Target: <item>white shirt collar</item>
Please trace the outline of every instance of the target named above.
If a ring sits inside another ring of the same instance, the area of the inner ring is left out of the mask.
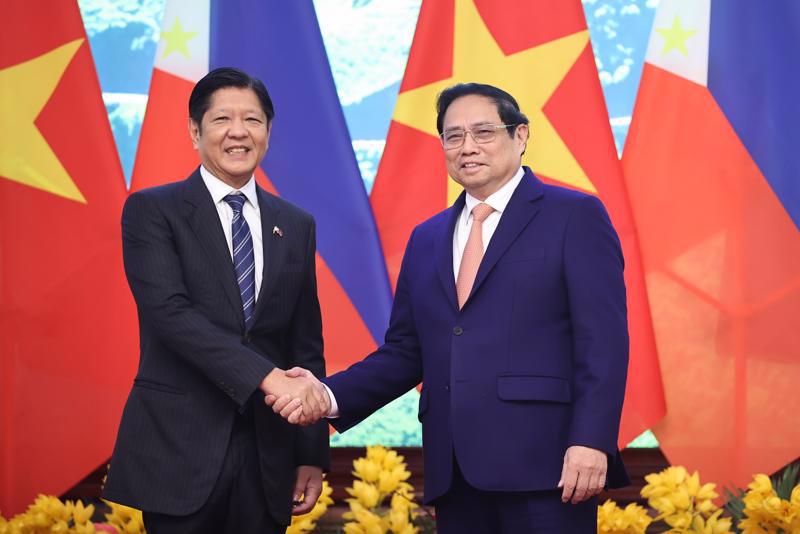
[[[471,213],[473,208],[478,204],[482,202],[491,206],[494,210],[500,214],[504,211],[514,192],[525,174],[521,166],[515,175],[505,184],[495,192],[490,195],[483,201],[477,199],[468,193],[466,193],[466,200],[465,210],[467,214]]]
[[[238,190],[222,181],[201,165],[200,170],[201,176],[212,197],[213,201],[215,205],[222,201],[224,197],[231,193],[240,192],[243,194],[254,208],[258,208],[258,203],[254,176],[252,176],[244,186]]]

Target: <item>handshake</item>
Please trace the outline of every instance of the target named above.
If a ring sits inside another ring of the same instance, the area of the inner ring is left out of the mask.
[[[327,389],[310,371],[299,367],[295,367],[286,371],[278,368],[273,369],[261,383],[260,388],[265,395],[265,403],[290,423],[306,426],[312,424],[329,415],[331,410],[331,402]]]

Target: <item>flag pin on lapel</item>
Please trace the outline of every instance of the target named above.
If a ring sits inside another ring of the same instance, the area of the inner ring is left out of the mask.
[[[277,236],[279,237],[283,237],[283,232],[278,226],[274,226],[272,232],[272,234]]]

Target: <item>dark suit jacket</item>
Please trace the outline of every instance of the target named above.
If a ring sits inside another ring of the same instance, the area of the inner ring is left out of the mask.
[[[419,415],[422,422],[425,466],[425,499],[427,503],[449,490],[454,453],[467,481],[479,489],[513,491],[555,489],[561,475],[564,453],[570,445],[582,445],[605,451],[609,458],[609,485],[618,486],[628,482],[616,445],[627,370],[628,346],[623,260],[618,238],[599,199],[568,189],[543,184],[526,167],[524,177],[511,198],[483,257],[471,294],[461,311],[457,306],[452,255],[454,227],[465,203],[463,194],[452,207],[419,225],[410,236],[399,276],[391,318],[384,345],[366,359],[326,380],[338,402],[340,418],[330,421],[341,432],[422,381]]]
[[[122,214],[123,251],[126,274],[138,308],[140,332],[140,364],[124,411],[104,493],[106,499],[148,511],[182,516],[198,509],[208,498],[222,466],[234,419],[249,403],[255,427],[267,504],[275,520],[288,524],[296,465],[316,465],[327,469],[329,460],[327,425],[323,423],[302,429],[288,424],[265,405],[257,386],[274,367],[302,366],[324,377],[323,343],[315,271],[315,225],[311,215],[257,187],[263,237],[264,259],[263,279],[251,328],[245,329],[241,300],[232,262],[215,205],[197,169],[187,180],[137,192],[128,198]],[[272,233],[276,225],[283,231],[282,237]]]

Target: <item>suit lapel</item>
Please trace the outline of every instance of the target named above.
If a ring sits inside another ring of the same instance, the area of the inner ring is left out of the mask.
[[[183,213],[208,256],[218,275],[226,295],[237,315],[243,328],[244,320],[241,298],[230,253],[217,211],[210,194],[203,181],[198,168],[185,182],[184,193]]]
[[[541,208],[534,202],[543,195],[543,185],[532,173],[529,168],[525,167],[525,173],[520,183],[514,192],[502,215],[498,225],[492,237],[479,267],[468,301],[480,287],[498,261],[538,212]]]
[[[437,269],[441,283],[449,301],[455,310],[458,310],[457,298],[454,273],[453,268],[453,243],[455,227],[465,204],[465,194],[463,191],[453,205],[449,208],[436,236],[435,243],[435,250]]]
[[[256,306],[252,324],[255,324],[265,306],[266,297],[270,295],[274,288],[281,265],[285,262],[285,258],[287,245],[284,238],[272,232],[275,227],[281,228],[280,217],[280,207],[273,197],[257,185],[256,189],[258,198],[262,230],[263,266],[262,283],[256,301]]]

